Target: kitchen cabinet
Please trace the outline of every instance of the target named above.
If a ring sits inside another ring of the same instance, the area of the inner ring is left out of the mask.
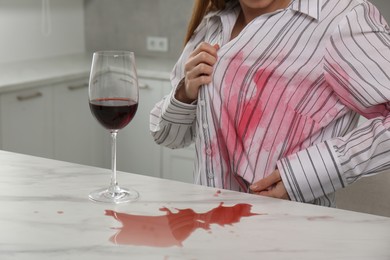
[[[168,179],[180,181],[189,183],[193,183],[193,171],[195,152],[194,143],[191,146],[184,148],[177,149],[163,148],[162,159],[163,162],[162,167],[162,174],[163,178]],[[164,93],[168,93],[171,89],[170,81],[164,84]]]
[[[0,113],[1,119],[0,128],[2,149],[10,151],[17,152],[49,158],[53,158],[53,149],[52,106],[52,88],[48,86],[45,87],[33,88],[26,90],[22,90],[14,92],[5,93],[0,96]]]
[[[149,115],[151,110],[158,101],[167,93],[169,93],[171,86],[169,81],[143,78],[140,78],[140,94],[138,110],[135,117],[132,122],[118,133],[117,142],[117,168],[122,171],[140,173],[145,175],[180,181],[184,182],[193,183],[193,179],[192,174],[195,151],[193,145],[187,148],[174,150],[157,145],[154,141],[149,130]]]
[[[103,152],[104,142],[102,137],[105,132],[92,117],[88,105],[87,79],[82,79],[66,81],[45,86],[5,93],[1,94],[0,99],[0,125],[1,147],[4,150],[22,153],[49,158],[95,166],[104,167],[108,165],[103,156]]]
[[[179,149],[175,149],[163,148],[163,163],[162,174],[165,179],[175,180],[188,183],[194,183],[193,175],[193,171],[195,150],[194,145],[184,148]]]
[[[109,158],[105,158],[103,149],[107,148],[104,141],[107,139],[108,132],[102,127],[98,123],[93,117],[90,111],[88,101],[88,79],[79,79],[58,84],[53,89],[54,111],[54,158],[65,161],[101,167],[108,167]]]
[[[106,168],[111,168],[111,157],[110,134],[93,118],[88,105],[88,74],[90,66],[90,55],[81,56],[62,57],[39,61],[35,61],[31,64],[24,62],[2,67],[5,75],[0,81],[0,149],[88,165]],[[117,167],[119,171],[131,172],[192,183],[193,160],[195,152],[193,147],[175,150],[163,147],[155,143],[149,131],[149,115],[152,108],[171,88],[169,77],[169,72],[172,66],[172,62],[162,60],[138,58],[139,69],[140,94],[138,110],[132,122],[118,133],[117,140]]]
[[[126,127],[118,132],[117,139],[117,169],[121,171],[141,173],[140,174],[157,177],[161,177],[161,166],[162,164],[161,157],[162,148],[154,142],[149,130],[149,114],[154,105],[162,98],[163,92],[163,81],[154,79],[140,78],[139,83],[140,88],[139,93],[139,102],[138,109],[134,118]]]
[[[1,117],[0,132],[2,149],[10,151],[94,166],[110,168],[111,159],[110,134],[93,118],[88,105],[88,88],[87,78],[69,80],[51,85],[0,94],[0,103]],[[140,78],[140,93],[138,110],[135,117],[129,125],[119,131],[117,138],[117,169],[121,171],[136,172],[145,175],[192,183],[193,158],[195,153],[193,146],[182,149],[174,150],[157,145],[150,134],[149,127],[149,114],[154,105],[170,90],[170,82],[166,80]]]

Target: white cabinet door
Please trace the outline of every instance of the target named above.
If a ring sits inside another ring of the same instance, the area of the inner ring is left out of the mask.
[[[161,147],[154,142],[149,130],[149,115],[152,108],[162,97],[163,85],[162,81],[140,78],[139,81],[140,85],[139,102],[138,109],[134,118],[126,127],[118,132],[117,139],[117,170],[157,177],[161,177]]]
[[[2,149],[5,150],[33,155],[49,158],[53,157],[53,150],[52,105],[52,89],[49,85],[48,87],[43,87],[9,93],[5,93],[0,96],[0,109],[1,121],[0,128]]]
[[[163,148],[163,178],[168,179],[189,183],[194,183],[193,173],[194,159],[195,150],[192,144],[190,147],[178,149],[173,150],[168,148]]]
[[[178,149],[171,149],[164,147],[162,151],[163,158],[162,161],[162,177],[168,179],[180,181],[189,183],[193,183],[193,170],[195,154],[195,149],[193,144],[189,147]],[[164,83],[164,94],[169,93],[171,89],[171,85],[168,83]]]
[[[59,160],[68,161],[82,164],[108,168],[110,159],[103,157],[103,149],[110,149],[105,142],[109,134],[93,117],[90,111],[88,100],[88,79],[72,81],[57,85],[54,89],[54,157]]]

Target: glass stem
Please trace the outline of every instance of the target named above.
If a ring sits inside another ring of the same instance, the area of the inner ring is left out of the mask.
[[[111,133],[111,155],[112,153],[111,161],[111,165],[112,171],[110,187],[109,188],[110,192],[114,193],[117,192],[118,189],[116,171],[116,144],[117,130],[112,130]]]

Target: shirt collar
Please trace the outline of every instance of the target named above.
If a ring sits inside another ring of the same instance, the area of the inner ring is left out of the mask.
[[[293,0],[291,4],[291,9],[305,14],[317,20],[320,20],[320,16],[322,7],[322,0]]]

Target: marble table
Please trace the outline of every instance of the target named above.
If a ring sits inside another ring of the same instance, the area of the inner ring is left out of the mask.
[[[134,203],[116,205],[96,203],[88,200],[88,193],[93,190],[109,183],[110,170],[0,151],[0,259],[162,259],[301,259],[390,259],[390,218],[328,208],[205,187],[122,172],[118,173],[118,180],[121,185],[137,189],[140,193],[140,199]]]

